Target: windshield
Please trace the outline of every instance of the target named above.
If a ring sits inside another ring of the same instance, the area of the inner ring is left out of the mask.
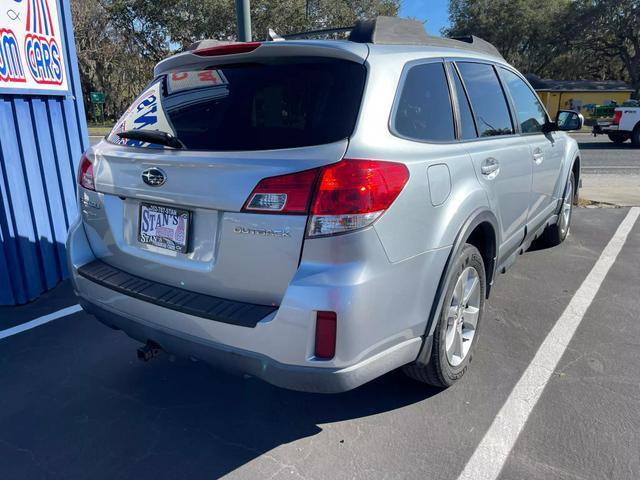
[[[140,147],[166,148],[151,142],[151,138],[138,139],[122,138],[117,134],[131,130],[159,130],[179,139],[187,149],[216,151],[277,149],[309,146],[329,143],[349,137],[353,130],[358,113],[367,70],[363,65],[343,60],[310,58],[306,59],[289,59],[275,63],[248,63],[209,67],[201,69],[170,73],[159,77],[144,91],[122,117],[107,139],[114,143]]]

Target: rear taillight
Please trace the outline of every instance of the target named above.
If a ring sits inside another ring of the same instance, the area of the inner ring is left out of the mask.
[[[301,214],[308,214],[310,198],[319,172],[318,168],[297,173],[267,178],[260,181],[251,194],[242,211],[252,211],[266,213]]]
[[[372,160],[356,160],[346,159],[338,163],[325,167],[322,171],[311,209],[311,217],[308,232],[309,236],[331,235],[363,228],[374,222],[393,202],[401,192],[409,178],[409,172],[405,165],[391,162]]]
[[[614,125],[619,125],[622,115],[622,111],[614,111],[613,122]]]
[[[318,311],[316,315],[315,349],[314,356],[318,359],[326,360],[331,359],[335,356],[337,324],[337,317],[335,312],[325,311]]]
[[[95,182],[94,175],[93,166],[86,154],[83,154],[81,158],[80,163],[78,177],[78,181],[79,185],[86,189],[95,191]]]
[[[203,48],[193,51],[194,54],[200,56],[218,56],[234,54],[247,53],[251,52],[256,49],[261,45],[261,42],[244,42],[242,43],[233,43],[217,46],[207,48]]]
[[[348,232],[369,226],[389,207],[401,192],[409,178],[409,172],[404,164],[374,160],[345,159],[337,163],[321,168],[280,176],[263,179],[252,192],[243,208],[245,212],[311,215],[307,235],[313,237]]]

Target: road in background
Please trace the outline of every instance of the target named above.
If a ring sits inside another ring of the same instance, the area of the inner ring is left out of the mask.
[[[571,134],[579,143],[581,153],[583,180],[580,195],[583,199],[614,205],[627,206],[635,206],[640,205],[640,148],[633,146],[630,141],[620,144],[613,144],[606,135],[600,135],[596,137],[587,133]]]
[[[609,140],[606,135],[599,135],[595,138],[592,134],[584,133],[570,135],[578,141],[581,152],[582,162],[582,169],[585,174],[605,174],[626,175],[631,174],[640,175],[640,148],[633,146],[630,141],[620,144],[615,144]]]

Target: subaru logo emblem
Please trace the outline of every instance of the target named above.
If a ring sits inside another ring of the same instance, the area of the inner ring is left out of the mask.
[[[163,185],[166,181],[166,175],[161,169],[154,167],[147,169],[142,173],[142,178],[145,183],[150,186],[154,187],[158,187]]]

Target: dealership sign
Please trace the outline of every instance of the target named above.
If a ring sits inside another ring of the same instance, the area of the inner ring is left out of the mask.
[[[63,44],[61,24],[59,19],[58,4],[56,0],[0,0],[0,93],[64,93],[68,90],[67,77],[63,55]]]

